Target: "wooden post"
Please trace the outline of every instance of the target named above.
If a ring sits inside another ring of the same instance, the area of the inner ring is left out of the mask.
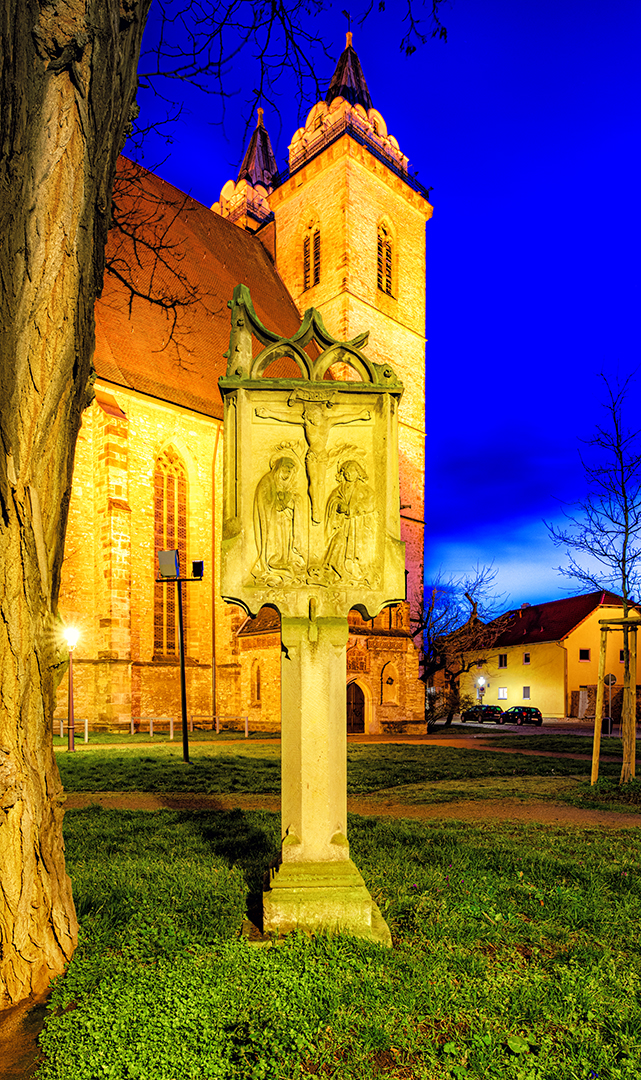
[[[630,625],[629,630],[630,693],[630,706],[632,714],[632,718],[629,737],[631,744],[629,756],[631,771],[631,778],[634,779],[635,775],[635,756],[637,701],[636,682],[637,684],[637,627]]]
[[[606,658],[607,628],[601,628],[600,635],[600,645],[595,714],[593,752],[591,778],[591,787],[595,784],[598,778],[603,707],[604,693],[604,682]]]

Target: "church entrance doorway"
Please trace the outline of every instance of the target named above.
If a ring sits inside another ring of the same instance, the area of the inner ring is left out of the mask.
[[[364,733],[365,725],[365,700],[363,691],[356,682],[350,682],[347,687],[347,733],[351,734]]]

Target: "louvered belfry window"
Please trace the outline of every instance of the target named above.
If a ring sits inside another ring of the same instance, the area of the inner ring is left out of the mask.
[[[377,257],[377,280],[378,288],[388,295],[392,295],[392,245],[391,238],[385,226],[380,226],[378,232]]]
[[[303,263],[304,285],[304,290],[309,289],[311,280],[310,253],[310,238],[308,234],[304,239],[303,244]]]
[[[187,479],[184,467],[177,454],[170,448],[161,454],[156,463],[154,474],[154,566],[157,575],[158,560],[157,553],[161,550],[178,549],[181,576],[185,574],[187,565]],[[178,637],[176,584],[171,582],[155,583],[154,606],[154,656],[178,656]],[[183,589],[183,607],[185,626],[187,622],[187,592]]]
[[[320,229],[316,227],[305,236],[303,242],[303,267],[304,289],[306,290],[319,283],[321,272],[321,250]]]

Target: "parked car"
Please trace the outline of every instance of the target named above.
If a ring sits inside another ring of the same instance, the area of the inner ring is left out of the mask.
[[[486,720],[493,723],[501,722],[500,718],[503,711],[500,706],[492,705],[482,705],[478,704],[466,709],[462,714],[461,719],[463,723],[469,722],[475,722],[482,723]]]
[[[543,720],[542,715],[539,709],[534,707],[514,706],[502,713],[498,723],[504,723],[521,725],[525,723],[530,723],[541,727]]]

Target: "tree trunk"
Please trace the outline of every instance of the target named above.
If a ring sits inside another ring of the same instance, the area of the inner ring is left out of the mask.
[[[89,404],[94,336],[93,304],[102,284],[104,252],[116,158],[124,142],[137,83],[136,72],[143,27],[151,0],[65,0],[64,4],[31,0],[5,0],[0,11],[0,311],[0,989],[0,1008],[43,990],[69,959],[76,944],[77,926],[62,840],[62,788],[52,749],[52,714],[55,689],[65,671],[66,653],[61,648],[57,600],[75,445],[83,409]]]

